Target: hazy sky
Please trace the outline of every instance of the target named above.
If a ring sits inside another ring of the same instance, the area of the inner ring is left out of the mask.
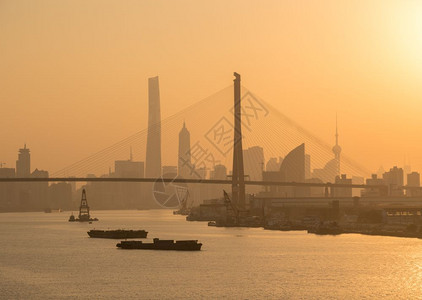
[[[41,1],[0,0],[0,141],[0,162],[5,162],[7,167],[14,167],[18,148],[27,142],[32,154],[32,166],[53,171],[69,165],[146,127],[147,95],[147,77],[160,75],[162,117],[171,115],[185,107],[231,84],[233,71],[239,72],[246,87],[327,142],[334,143],[335,113],[339,114],[340,142],[344,152],[370,169],[388,168],[394,164],[403,165],[404,158],[410,159],[413,168],[422,171],[422,96],[422,1],[227,1],[122,1],[64,1]]]

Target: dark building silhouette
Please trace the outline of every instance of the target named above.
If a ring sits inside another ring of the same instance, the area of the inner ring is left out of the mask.
[[[48,192],[49,186],[48,182],[30,182],[29,185],[29,196],[30,202],[25,204],[26,206],[32,210],[41,211],[49,207],[49,196]],[[36,169],[32,172],[31,177],[36,178],[48,178],[49,176],[48,171],[40,170]]]
[[[357,184],[361,185],[365,184],[365,178],[360,176],[352,176],[352,182],[353,184]],[[361,194],[363,189],[354,188],[352,191],[352,196],[356,196],[357,197],[361,196]]]
[[[58,209],[66,209],[64,210],[72,209],[72,185],[68,183],[64,182],[60,182],[58,183],[54,183],[49,186],[48,195],[49,193],[49,206],[45,208]]]
[[[304,143],[292,150],[284,159],[280,167],[281,177],[282,181],[291,182],[305,182],[305,145]]]
[[[278,171],[263,171],[263,180],[266,181],[297,182],[306,182],[306,174],[307,160],[305,152],[305,144],[303,143],[289,152],[283,160]],[[275,186],[266,186],[263,194],[276,197],[302,197],[309,196],[311,192],[310,188],[306,187],[282,186],[283,187]]]
[[[280,167],[281,181],[288,182],[305,182],[306,176],[306,164],[305,147],[304,143],[297,147],[287,154],[282,163]],[[309,188],[301,187],[290,187],[286,186],[279,189],[282,195],[286,197],[303,197],[309,195]]]
[[[267,162],[265,169],[265,171],[279,171],[280,169],[281,164],[283,160],[282,156],[277,159],[276,157],[271,157]]]
[[[278,169],[278,171],[264,171],[263,174],[263,181],[280,181],[281,183],[282,179],[281,173]],[[270,186],[265,186],[264,188],[264,192],[265,192],[267,196],[278,196],[279,194],[279,187],[272,185]]]
[[[346,187],[335,187],[331,190],[333,190],[333,196],[336,197],[352,197],[352,188]],[[346,177],[346,174],[342,174],[341,176],[336,176],[335,183],[336,184],[346,184],[351,185],[352,183],[352,179]]]
[[[246,180],[257,181],[261,181],[265,163],[264,153],[264,149],[259,146],[254,146],[243,150],[244,168],[244,174]],[[256,194],[262,190],[262,186],[250,186],[245,187],[248,194]]]
[[[257,181],[262,180],[262,176],[263,168],[265,162],[264,155],[264,151],[262,147],[258,146],[253,146],[243,150],[244,168],[245,176],[250,180]]]
[[[409,196],[420,196],[422,193],[421,194],[420,183],[420,173],[416,172],[411,172],[413,173],[407,174],[407,185],[408,189],[406,191],[406,195]]]
[[[148,118],[148,130],[147,141],[145,175],[146,177],[157,178],[161,176],[161,122],[160,103],[159,80],[158,76],[148,79],[148,105],[149,109]]]
[[[143,178],[144,176],[144,162],[140,162],[132,161],[132,159],[128,160],[121,160],[115,161],[115,177],[124,178]]]
[[[18,158],[16,162],[16,176],[20,178],[26,178],[30,177],[30,150],[27,148],[25,143],[24,148],[19,149]]]
[[[182,177],[183,178],[190,178],[192,174],[193,170],[193,167],[191,163],[190,139],[190,133],[186,127],[186,125],[184,121],[183,123],[183,127],[179,133],[179,138],[178,161],[178,175]]]
[[[111,189],[112,187],[111,193],[113,196],[111,201],[118,199],[120,207],[125,208],[138,208],[143,206],[145,201],[146,200],[141,197],[142,193],[142,183],[132,182],[120,182],[112,184]],[[115,172],[110,176],[121,178],[144,178],[144,162],[134,161],[131,154],[129,160],[121,160],[115,161]]]
[[[365,197],[374,197],[385,196],[387,195],[386,191],[378,189],[379,188],[365,188],[361,193],[362,196]],[[385,179],[380,178],[379,179],[377,174],[372,174],[371,178],[366,179],[366,185],[384,185],[386,184],[384,180]]]
[[[323,187],[309,187],[308,189],[310,198],[311,197],[325,197],[325,188]],[[308,178],[310,179],[306,179],[305,182],[310,183],[324,183],[318,178]]]
[[[216,164],[218,165],[215,165],[214,169],[211,174],[210,178],[212,179],[221,180],[226,180],[227,178],[227,169],[224,165],[220,164]]]
[[[383,178],[385,183],[389,188],[389,195],[392,196],[402,196],[403,194],[403,189],[400,188],[404,185],[404,178],[403,169],[396,166],[395,166],[389,170],[391,171],[386,172],[383,174]]]

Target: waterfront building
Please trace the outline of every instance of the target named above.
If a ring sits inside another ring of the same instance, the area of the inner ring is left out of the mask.
[[[395,166],[389,170],[391,171],[386,172],[383,174],[383,178],[389,189],[389,195],[392,196],[402,196],[403,194],[403,189],[400,188],[404,185],[404,180],[403,169],[396,166]]]
[[[420,181],[420,173],[416,172],[411,172],[413,173],[407,174],[407,186],[406,195],[409,196],[421,196]]]
[[[381,190],[377,188],[365,188],[361,193],[362,197],[373,197],[386,196],[386,192],[385,190]],[[366,185],[371,185],[375,186],[380,185],[384,185],[386,184],[384,179],[380,178],[379,179],[377,174],[373,174],[372,173],[371,178],[366,179]]]
[[[360,176],[352,176],[352,182],[353,184],[357,184],[361,185],[365,184],[365,178]],[[358,197],[360,197],[363,189],[354,188],[352,191],[352,195]]]

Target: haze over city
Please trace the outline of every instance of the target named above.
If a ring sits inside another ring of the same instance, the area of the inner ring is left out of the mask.
[[[0,125],[0,299],[264,299],[417,299],[422,293],[422,143],[420,138],[422,82],[422,1],[258,1],[126,0],[56,1],[0,0]]]

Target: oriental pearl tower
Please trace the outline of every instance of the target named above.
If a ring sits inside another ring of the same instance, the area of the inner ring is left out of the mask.
[[[337,118],[337,114],[336,117],[336,133],[335,135],[336,139],[336,143],[332,150],[335,156],[336,165],[336,169],[337,175],[340,175],[340,156],[342,149],[338,144],[338,133]]]

